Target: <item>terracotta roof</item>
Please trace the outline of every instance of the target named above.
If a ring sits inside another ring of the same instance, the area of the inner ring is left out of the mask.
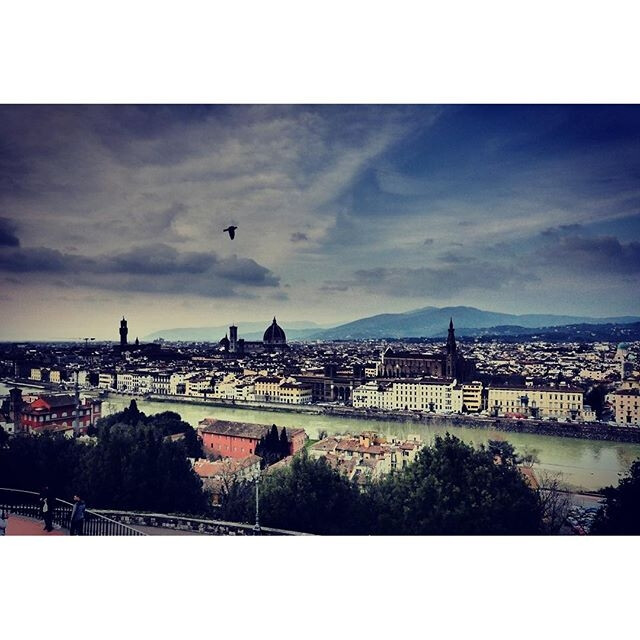
[[[267,434],[271,430],[272,425],[237,422],[207,418],[199,422],[198,428],[203,433],[258,439]],[[304,433],[304,429],[285,427],[286,432],[288,439],[300,433]],[[281,433],[282,427],[278,427],[278,433]]]
[[[267,470],[267,473],[290,466],[295,456],[288,456],[274,464],[269,466]]]
[[[331,451],[335,450],[338,443],[337,439],[331,438],[326,438],[319,441],[311,446],[310,448],[316,451]]]
[[[228,474],[233,474],[260,463],[261,458],[255,455],[251,455],[241,459],[228,459],[215,461],[203,460],[196,460],[193,466],[195,473],[202,478],[211,478]]]
[[[44,401],[49,407],[54,408],[71,405],[75,405],[75,397],[70,394],[61,394],[59,395],[42,395],[38,397],[38,400]]]

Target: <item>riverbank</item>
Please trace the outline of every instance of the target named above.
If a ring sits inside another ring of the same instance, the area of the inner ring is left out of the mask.
[[[201,398],[178,403],[166,398],[161,402],[137,397],[138,408],[148,415],[166,411],[176,412],[195,429],[204,418],[209,418],[258,424],[276,424],[280,428],[304,428],[310,438],[317,439],[321,434],[334,435],[356,434],[366,430],[373,430],[382,437],[408,439],[420,438],[425,443],[432,443],[435,437],[450,433],[476,448],[492,440],[508,440],[520,454],[532,454],[537,461],[534,466],[535,472],[554,476],[561,474],[561,482],[571,491],[599,491],[603,486],[616,485],[622,475],[627,473],[632,462],[640,457],[640,444],[571,437],[558,437],[537,432],[508,433],[494,428],[491,420],[480,422],[480,428],[474,428],[463,419],[454,423],[451,416],[434,416],[429,420],[414,420],[402,415],[387,416],[379,411],[373,420],[365,421],[368,416],[355,413],[344,407],[336,407],[326,412],[324,407],[312,406],[313,413],[298,409],[294,411],[272,406],[267,410],[252,406],[242,408],[229,402],[221,403],[203,402]],[[114,394],[103,403],[102,413],[106,416],[123,410],[130,405],[131,395]]]
[[[109,393],[107,397],[114,395],[148,400],[159,403],[163,402],[204,406],[266,411],[280,413],[333,416],[371,421],[398,422],[413,422],[438,426],[449,425],[478,429],[490,429],[513,433],[525,433],[578,439],[640,444],[640,428],[607,425],[599,423],[556,422],[526,419],[493,418],[470,415],[451,414],[446,415],[406,411],[389,411],[369,409],[358,409],[346,406],[288,405],[260,402],[240,402],[232,400],[194,398],[182,396],[148,394],[144,396],[129,394]]]

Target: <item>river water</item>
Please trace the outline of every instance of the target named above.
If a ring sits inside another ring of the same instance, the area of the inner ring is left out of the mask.
[[[139,409],[147,414],[168,411],[179,413],[185,421],[196,427],[199,421],[207,417],[252,423],[304,428],[310,438],[316,438],[322,429],[329,434],[358,433],[365,430],[371,430],[385,436],[408,437],[418,434],[427,443],[431,442],[436,434],[442,435],[448,431],[465,442],[477,445],[490,439],[510,441],[519,453],[534,453],[539,461],[533,466],[537,473],[561,474],[561,480],[569,487],[575,490],[594,491],[608,485],[616,485],[621,475],[627,472],[633,460],[640,457],[640,444],[635,444],[587,440],[523,433],[508,433],[492,429],[463,427],[443,424],[435,425],[409,421],[405,422],[354,419],[343,417],[266,411],[152,401],[136,399]],[[109,415],[128,406],[131,397],[111,396],[103,402],[103,415]],[[6,385],[0,384],[0,397],[9,392]]]

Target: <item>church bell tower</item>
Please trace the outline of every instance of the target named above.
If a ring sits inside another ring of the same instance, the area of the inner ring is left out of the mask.
[[[119,331],[120,335],[120,346],[123,347],[127,346],[127,341],[128,331],[127,322],[123,315],[123,317],[120,323],[120,327]]]
[[[455,337],[453,322],[451,317],[450,322],[446,346],[446,377],[450,379],[457,379],[457,347]]]

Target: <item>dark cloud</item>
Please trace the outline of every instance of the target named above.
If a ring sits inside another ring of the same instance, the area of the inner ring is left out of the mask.
[[[86,286],[126,291],[151,292],[182,292],[214,297],[236,295],[235,284],[247,287],[279,287],[279,278],[252,259],[239,257],[219,258],[215,253],[197,252],[180,252],[164,243],[137,247],[125,252],[109,255],[91,256],[63,253],[54,249],[45,248],[11,249],[0,254],[0,271],[24,274],[42,274],[57,277],[56,286]]]
[[[325,293],[346,292],[349,288],[348,284],[340,283],[327,282],[319,288],[320,291]]]
[[[476,259],[473,257],[468,255],[464,255],[460,253],[456,253],[452,251],[448,251],[438,256],[439,260],[446,264],[457,265],[473,263]],[[461,243],[459,246],[463,246]]]
[[[413,268],[378,268],[354,271],[354,280],[334,284],[334,286],[341,284],[362,288],[371,292],[385,294],[392,297],[419,297],[432,296],[445,298],[470,289],[483,290],[495,290],[526,279],[535,279],[530,274],[526,274],[514,265],[496,263],[472,258],[467,258],[464,267],[454,266],[444,266]]]
[[[296,242],[306,241],[308,240],[308,236],[304,233],[300,232],[293,232],[290,237],[290,241],[295,243]]]
[[[16,247],[20,246],[20,241],[16,234],[17,226],[13,220],[4,217],[0,217],[0,246]]]
[[[573,223],[575,224],[567,224],[559,225],[555,227],[549,227],[545,229],[540,234],[545,237],[555,236],[565,234],[569,234],[580,231],[583,228],[581,224]]]
[[[623,243],[615,236],[601,236],[591,237],[579,235],[551,235],[548,243],[531,258],[533,263],[543,266],[580,272],[587,275],[608,274],[635,274],[640,273],[640,242],[635,241]]]
[[[423,244],[427,246],[433,245],[434,243],[434,239],[432,238],[426,238]]]

